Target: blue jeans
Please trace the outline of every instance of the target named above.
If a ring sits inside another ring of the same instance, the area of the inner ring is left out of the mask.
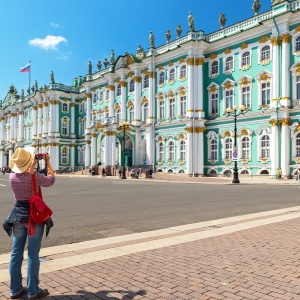
[[[14,296],[21,292],[23,288],[22,281],[22,276],[21,269],[23,260],[25,244],[28,236],[28,255],[27,278],[28,296],[33,296],[39,293],[39,267],[40,269],[39,253],[44,230],[44,224],[35,224],[35,231],[34,235],[28,235],[28,230],[25,224],[20,223],[16,223],[13,227],[13,241],[12,250],[9,268],[10,277],[11,277],[10,291],[10,295]]]

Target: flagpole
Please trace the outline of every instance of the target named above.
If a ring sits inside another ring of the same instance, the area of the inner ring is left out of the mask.
[[[29,71],[30,69],[29,74],[29,93],[30,95],[31,81],[31,61],[29,61],[30,67]]]

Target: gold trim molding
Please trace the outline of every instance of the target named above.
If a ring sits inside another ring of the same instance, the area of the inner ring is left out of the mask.
[[[280,41],[281,39],[282,43],[290,43],[291,38],[290,34],[286,33],[287,34],[282,34],[284,35],[280,36]]]
[[[260,38],[259,43],[266,43],[270,38],[268,36],[264,36]]]

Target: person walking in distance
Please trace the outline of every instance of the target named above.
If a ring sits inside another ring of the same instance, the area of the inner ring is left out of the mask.
[[[298,182],[299,187],[300,189],[300,168],[298,168],[296,174]]]
[[[15,204],[14,208],[4,223],[3,226],[9,236],[13,235],[12,244],[12,249],[9,267],[10,279],[10,299],[18,299],[23,295],[27,294],[29,300],[39,299],[49,295],[48,290],[39,288],[39,266],[40,268],[39,255],[40,249],[45,226],[47,227],[46,236],[49,229],[53,224],[51,219],[42,224],[34,224],[34,234],[28,235],[28,226],[30,210],[29,200],[33,194],[32,178],[38,159],[34,154],[34,148],[27,148],[17,148],[10,159],[9,166],[13,172],[9,176],[9,180],[10,186],[14,195]],[[50,163],[50,156],[46,153],[44,157],[47,167],[48,175],[36,172],[35,177],[38,191],[40,187],[48,187],[53,185],[55,181],[54,173]],[[28,247],[27,276],[27,287],[22,286],[22,273],[21,269],[22,265],[26,240]]]
[[[104,167],[102,170],[102,178],[106,178],[106,172]]]

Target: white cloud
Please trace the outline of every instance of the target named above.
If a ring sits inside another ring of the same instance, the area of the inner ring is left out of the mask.
[[[67,43],[67,41],[64,37],[60,36],[54,36],[49,35],[44,38],[45,39],[37,38],[28,41],[31,46],[41,48],[47,50],[57,50],[57,45],[62,42]]]
[[[68,56],[64,54],[59,55],[57,58],[60,59],[64,60],[69,58],[68,57]]]
[[[50,23],[51,27],[56,28],[62,27],[63,26],[59,24],[54,22],[52,22]]]

